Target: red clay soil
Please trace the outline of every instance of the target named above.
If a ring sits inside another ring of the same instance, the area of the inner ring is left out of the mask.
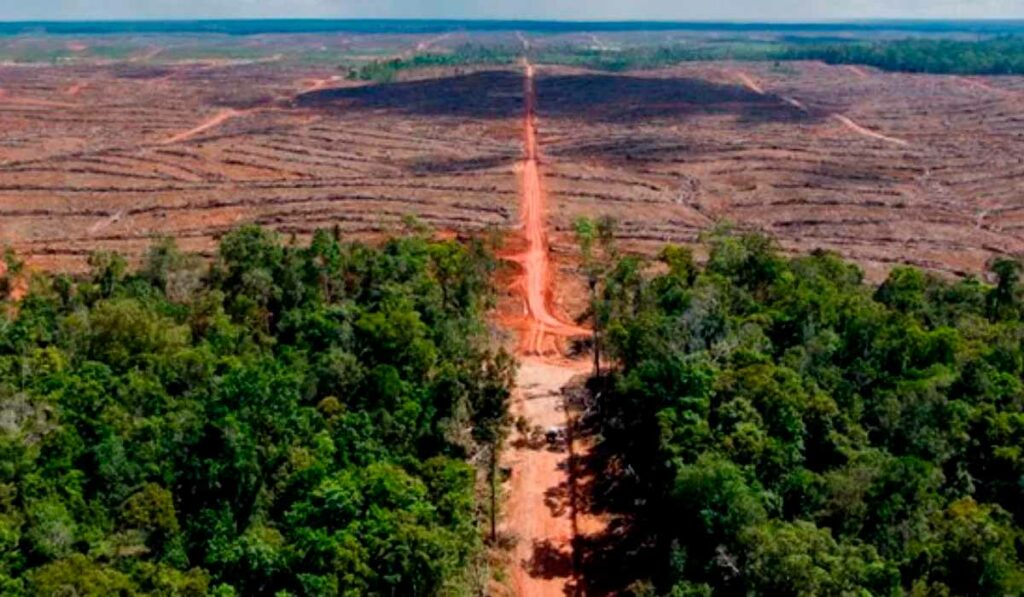
[[[574,568],[573,540],[578,532],[578,516],[572,499],[574,488],[570,485],[574,480],[570,475],[570,446],[552,446],[545,443],[531,445],[529,438],[519,436],[504,456],[505,463],[512,471],[503,526],[504,532],[516,538],[511,575],[513,594],[525,597],[565,596],[579,585]],[[567,364],[531,357],[523,360],[518,374],[516,395],[512,408],[513,416],[525,418],[531,425],[545,429],[566,427],[568,421],[561,390],[577,375],[586,371],[586,363]]]
[[[525,355],[552,354],[555,350],[550,339],[589,335],[589,331],[566,322],[552,311],[552,276],[545,222],[546,202],[539,170],[536,132],[534,67],[528,62],[525,66],[524,96],[525,102],[524,145],[526,156],[521,166],[521,219],[523,232],[527,245],[526,251],[510,258],[522,266],[522,275],[518,283],[526,305],[527,323],[520,347],[520,352]]]
[[[850,71],[860,78],[869,78],[870,74],[862,68],[858,66],[854,65],[848,65],[847,67],[849,71]]]
[[[765,95],[764,89],[747,74],[741,71],[736,71],[734,74],[739,81],[747,88],[758,95]]]
[[[966,76],[959,76],[955,78],[968,86],[974,88],[1000,95],[1007,96],[1014,96],[1015,92],[993,86],[982,80]]]
[[[70,96],[76,96],[84,89],[88,86],[88,82],[83,82],[74,84],[67,88],[65,93]]]
[[[34,98],[10,95],[6,90],[0,89],[0,104],[8,104],[22,106],[30,106],[54,108],[74,108],[75,104],[64,102],[42,100]]]
[[[588,371],[586,361],[568,361],[560,356],[560,344],[566,337],[589,335],[589,331],[567,322],[553,308],[553,278],[545,221],[546,202],[538,161],[535,109],[534,67],[526,62],[524,84],[525,111],[524,136],[525,157],[520,170],[521,220],[526,249],[509,259],[521,265],[521,271],[516,287],[524,303],[525,323],[520,326],[520,354],[522,358],[512,410],[514,416],[524,418],[531,429],[573,428],[562,390],[573,378]],[[584,447],[574,439],[570,430],[564,445],[535,444],[528,436],[518,436],[503,459],[512,470],[504,527],[516,540],[511,582],[516,596],[560,596],[577,592],[580,585],[573,541],[579,535],[582,515],[576,508],[576,478],[573,471]],[[587,529],[600,530],[600,523],[589,520],[581,524]]]
[[[872,130],[868,129],[857,123],[847,116],[840,114],[833,114],[832,116],[850,130],[865,137],[881,140],[890,143],[906,147],[910,145],[908,141],[901,139],[885,135]]]
[[[193,128],[168,138],[164,143],[167,144],[173,144],[189,140],[232,119],[243,116],[252,112],[252,110],[225,109],[220,111],[213,116],[199,124]]]

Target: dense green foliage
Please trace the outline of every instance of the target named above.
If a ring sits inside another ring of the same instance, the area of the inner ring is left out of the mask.
[[[661,68],[684,62],[718,60],[776,61],[819,60],[832,64],[856,64],[873,66],[884,70],[921,73],[995,75],[1024,73],[1024,37],[1001,37],[976,41],[941,39],[907,39],[880,41],[837,42],[833,43],[727,41],[704,43],[632,47],[614,50],[586,49],[570,47],[545,51],[538,59],[544,62],[575,65],[602,70],[619,71]]]
[[[138,273],[128,273],[121,258],[107,254],[94,255],[89,278],[37,277],[29,294],[0,320],[0,594],[73,595],[364,595],[458,594],[471,588],[480,542],[475,470],[467,463],[502,437],[513,364],[506,355],[489,351],[482,315],[488,304],[491,260],[483,247],[409,237],[374,248],[318,232],[308,247],[289,246],[261,228],[245,227],[224,237],[213,265],[177,251],[171,243],[156,244]]]
[[[864,64],[892,71],[950,74],[1004,75],[1024,73],[1024,37],[1002,37],[978,41],[940,40],[916,40],[912,39],[870,43],[848,43],[793,45],[776,55],[776,59],[793,60],[819,60],[832,64]]]
[[[713,43],[640,46],[617,49],[598,49],[567,45],[548,47],[530,52],[531,59],[539,63],[575,66],[614,72],[659,68],[684,62],[728,59],[739,60],[766,60],[776,57],[781,46],[775,44],[748,42]],[[449,53],[425,53],[406,58],[396,58],[375,61],[350,70],[349,79],[386,83],[394,81],[401,71],[433,67],[488,66],[513,64],[522,54],[522,49],[509,47],[472,45],[466,44]]]
[[[419,53],[407,58],[393,58],[385,60],[378,60],[361,66],[350,71],[349,78],[353,80],[370,81],[378,83],[393,82],[401,71],[435,67],[454,67],[479,65],[500,65],[514,63],[520,55],[513,49],[497,46],[489,46],[465,44],[451,52],[445,53]]]
[[[634,257],[617,260],[602,279],[593,307],[609,353],[619,367],[602,380],[599,423],[605,497],[629,517],[636,566],[623,566],[641,577],[633,588],[638,594],[885,595],[1021,595],[1024,591],[1022,528],[1024,513],[1024,307],[1017,263],[1004,260],[993,264],[1000,283],[992,287],[973,279],[946,281],[911,268],[897,267],[879,289],[864,284],[860,269],[827,252],[787,260],[763,236],[733,236],[720,231],[711,236],[709,262],[698,267],[687,249],[667,248],[655,270]]]
[[[569,65],[611,72],[619,72],[661,68],[687,62],[719,60],[769,60],[779,48],[776,44],[742,41],[738,42],[698,43],[642,46],[636,46],[614,49],[584,48],[573,46],[546,48],[538,53],[536,60],[541,63]]]
[[[613,72],[662,68],[686,62],[723,60],[770,61],[820,60],[832,64],[852,64],[867,65],[891,71],[970,75],[1024,74],[1024,37],[1006,36],[970,41],[947,39],[901,39],[877,41],[844,41],[832,42],[802,41],[797,38],[774,41],[738,38],[682,43],[625,46],[620,48],[585,47],[578,45],[544,46],[530,51],[531,59],[538,63],[566,65]],[[350,70],[350,78],[381,83],[392,82],[401,71],[428,67],[505,65],[513,63],[521,53],[520,48],[466,44],[449,53],[423,53],[409,57],[375,61]]]

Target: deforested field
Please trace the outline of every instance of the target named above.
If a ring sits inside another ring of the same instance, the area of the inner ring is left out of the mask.
[[[350,81],[339,57],[356,55],[363,62],[451,51],[464,43],[491,44],[531,53],[540,45],[618,45],[624,37],[571,34],[531,40],[510,33],[509,34],[335,35],[242,37],[203,46],[209,57],[178,42],[147,39],[126,50],[77,59],[96,39],[58,41],[69,59],[0,63],[0,240],[38,269],[81,270],[94,250],[114,250],[137,256],[158,236],[173,236],[187,249],[211,252],[218,237],[242,222],[254,222],[300,237],[314,229],[337,226],[345,235],[364,237],[394,231],[411,215],[440,232],[511,231],[520,225],[517,172],[522,155],[523,68],[516,63],[441,66],[405,71],[386,81]],[[690,242],[719,221],[767,232],[790,251],[832,249],[858,261],[874,279],[898,262],[954,274],[981,273],[991,257],[1024,253],[1024,78],[887,73],[872,68],[807,62],[704,61],[648,70],[602,71],[547,62],[539,55],[536,64],[538,146],[554,252],[571,254],[571,222],[580,215],[613,215],[624,248],[650,252],[667,242]]]
[[[1019,253],[1024,247],[1021,234],[1024,205],[1024,83],[1023,79],[912,75],[812,63],[782,65],[711,63],[624,76],[555,70],[540,82],[538,104],[543,124],[542,144],[550,158],[550,181],[557,225],[564,230],[575,216],[596,210],[616,215],[621,236],[641,247],[691,241],[717,220],[765,231],[793,250],[831,249],[857,260],[876,276],[895,263],[910,263],[929,269],[958,273],[979,272],[993,255]]]
[[[513,167],[519,151],[518,112],[513,104],[504,113],[473,118],[415,111],[432,98],[407,96],[408,107],[377,107],[358,100],[366,95],[358,90],[354,100],[320,101],[316,89],[356,85],[336,79],[329,69],[290,68],[258,63],[237,65],[188,64],[171,67],[147,67],[124,64],[90,67],[0,66],[0,243],[9,244],[31,263],[62,269],[80,269],[89,253],[99,248],[137,254],[157,235],[175,236],[182,246],[202,251],[213,247],[215,237],[244,222],[255,222],[297,235],[333,225],[350,234],[370,234],[395,227],[409,214],[440,230],[473,230],[507,226],[515,220],[517,203]],[[502,90],[485,85],[470,91],[482,100]],[[511,93],[520,88],[510,75]]]

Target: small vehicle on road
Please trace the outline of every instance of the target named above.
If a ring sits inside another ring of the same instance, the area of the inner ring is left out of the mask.
[[[555,426],[557,427],[549,427],[545,433],[545,438],[550,445],[560,445],[565,443],[567,439],[566,427]]]

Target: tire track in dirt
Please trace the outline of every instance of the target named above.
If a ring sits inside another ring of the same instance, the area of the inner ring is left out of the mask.
[[[848,70],[858,77],[864,79],[870,78],[870,74],[862,68],[858,66],[854,65],[847,65],[847,70]]]
[[[883,134],[863,126],[844,114],[832,113],[831,117],[839,122],[850,131],[862,136],[905,147],[911,146],[909,141]],[[769,95],[765,89],[747,74],[741,71],[733,71],[732,73],[745,88],[759,95],[764,96]],[[809,112],[807,106],[795,98],[787,96],[778,96],[780,100],[804,112]],[[868,77],[864,71],[858,69],[853,72],[858,72],[864,77]]]
[[[183,142],[191,139],[205,132],[218,127],[231,120],[259,112],[263,108],[256,108],[244,110],[240,110],[229,108],[218,112],[213,116],[202,122],[193,128],[173,136],[165,140],[162,144],[167,145]]]
[[[840,114],[832,114],[832,117],[837,120],[850,130],[858,134],[863,136],[906,147],[911,146],[908,141],[898,138],[885,135],[867,128],[859,124],[847,116]]]
[[[101,232],[120,221],[124,216],[126,210],[120,210],[110,216],[93,224],[88,230],[89,237],[95,235]]]
[[[996,87],[983,80],[977,78],[965,76],[955,76],[954,80],[961,82],[970,87],[998,95],[1005,97],[1012,97],[1018,94],[1017,93],[1008,89]]]
[[[589,335],[589,330],[567,323],[553,312],[552,276],[548,242],[545,227],[546,198],[543,190],[539,167],[536,133],[534,66],[526,61],[524,84],[525,122],[524,142],[525,158],[520,166],[521,192],[521,223],[527,246],[526,251],[510,258],[521,265],[522,271],[519,283],[525,302],[527,321],[520,352],[526,355],[558,354],[553,339]]]
[[[766,95],[766,91],[755,81],[747,74],[741,71],[734,71],[733,74],[743,85],[751,91],[759,95]]]
[[[51,101],[19,96],[12,96],[5,90],[0,87],[0,105],[7,104],[11,105],[52,108],[72,109],[77,107],[76,104],[65,102]]]

